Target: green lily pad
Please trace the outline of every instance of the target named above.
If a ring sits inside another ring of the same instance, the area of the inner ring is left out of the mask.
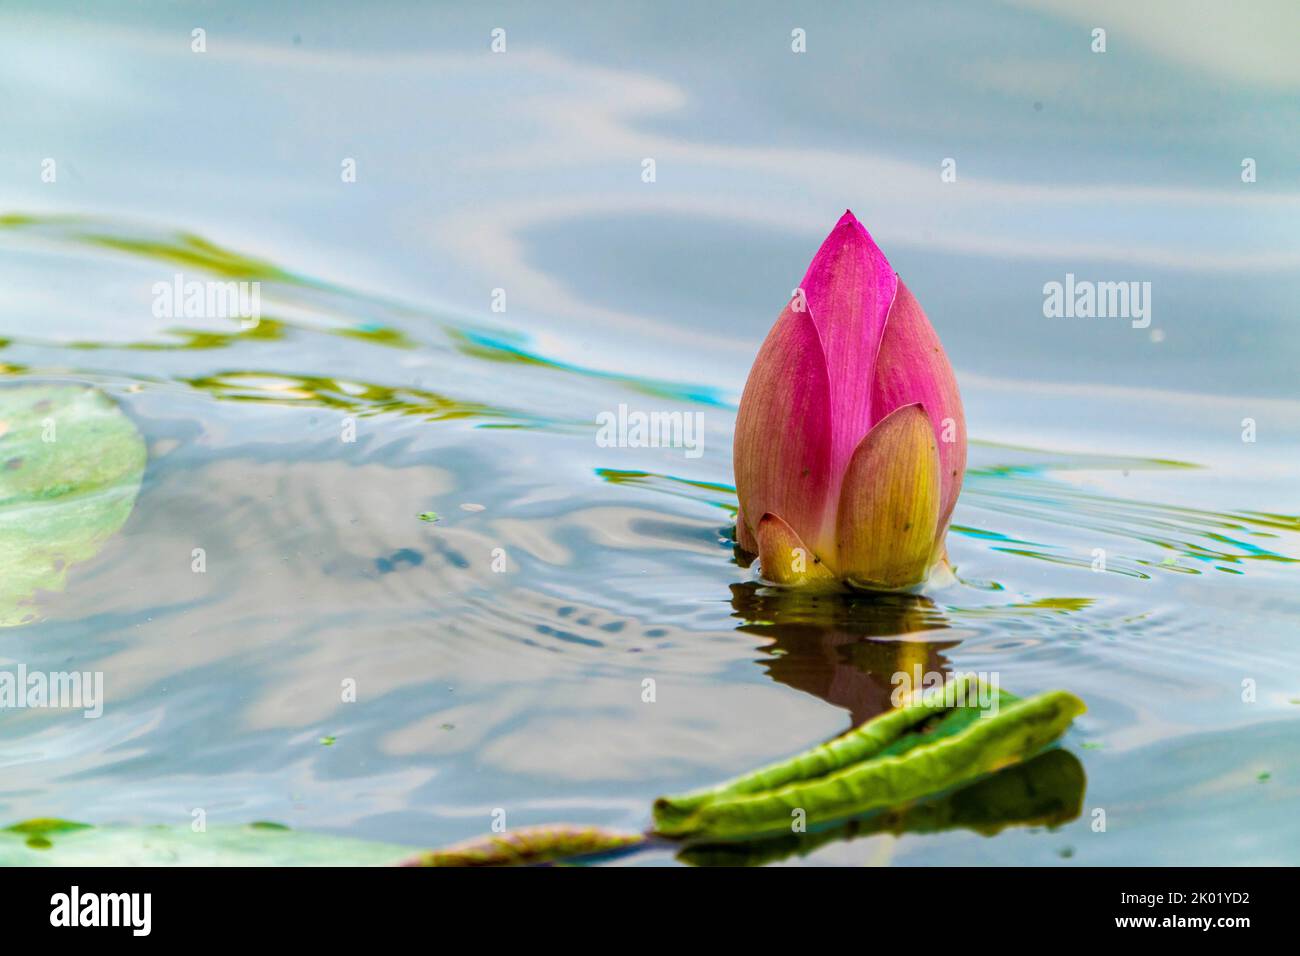
[[[795,822],[812,827],[939,794],[1031,757],[1056,740],[1085,708],[1077,696],[1058,690],[1024,700],[986,686],[973,677],[963,676],[952,683],[951,705],[917,694],[908,703],[808,752],[712,788],[680,796],[658,798],[653,807],[655,831],[662,836],[694,840],[743,840],[790,830]]]
[[[202,832],[194,832],[190,826],[92,826],[57,820],[33,820],[0,830],[0,866],[358,866],[398,864],[413,855],[410,847],[291,830],[281,825],[261,823],[238,826],[213,826]]]
[[[1027,761],[1007,768],[956,791],[935,798],[885,810],[820,829],[742,842],[689,843],[677,854],[678,861],[697,866],[756,866],[808,855],[828,844],[882,834],[929,834],[959,829],[971,830],[988,837],[1014,826],[1058,826],[1077,818],[1081,812],[1087,779],[1080,761],[1067,751],[1056,747]]]
[[[0,628],[38,621],[37,593],[63,591],[70,566],[91,559],[125,523],[135,503],[147,459],[144,441],[130,418],[106,395],[90,387],[43,383],[0,387]]]

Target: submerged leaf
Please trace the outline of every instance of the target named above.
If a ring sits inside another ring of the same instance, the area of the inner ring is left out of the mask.
[[[91,825],[55,818],[34,818],[5,828],[4,832],[43,836],[54,833],[62,833],[85,829],[89,829]]]
[[[126,521],[134,505],[147,459],[144,442],[132,421],[101,391],[81,386],[53,384],[27,384],[0,388],[0,627],[16,626],[39,619],[33,601],[38,592],[63,591],[70,565],[92,558]]]
[[[0,830],[0,866],[342,866],[395,865],[413,852],[409,847],[292,830],[279,824],[257,823],[244,826],[214,826],[197,833],[189,826],[94,826],[57,820],[31,820]]]
[[[664,836],[694,839],[745,839],[787,829],[802,815],[808,825],[823,824],[879,809],[897,806],[951,789],[1033,756],[1058,738],[1085,706],[1076,696],[1059,690],[1024,700],[996,691],[972,677],[961,677],[948,686],[952,706],[917,693],[906,704],[808,752],[714,788],[676,797],[659,797],[654,806],[655,831]]]
[[[557,824],[521,828],[498,835],[474,839],[439,850],[423,853],[405,862],[409,866],[446,867],[508,866],[544,863],[621,852],[640,845],[645,839],[643,834],[612,831],[590,826]]]

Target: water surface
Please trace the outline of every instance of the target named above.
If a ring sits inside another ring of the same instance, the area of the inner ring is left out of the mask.
[[[1296,859],[1300,485],[1296,75],[1280,6],[1274,24],[1208,49],[1193,40],[1215,23],[1112,8],[1109,52],[1089,52],[1089,27],[1046,3],[889,9],[852,4],[795,16],[777,4],[459,9],[396,4],[366,18],[332,3],[308,13],[228,2],[187,11],[10,6],[1,14],[0,385],[52,379],[94,384],[120,403],[146,438],[150,458],[136,506],[122,532],[39,603],[40,621],[0,632],[0,664],[105,673],[104,717],[36,710],[0,713],[0,824],[38,816],[131,824],[266,821],[424,848],[483,833],[500,807],[512,826],[565,820],[641,829],[654,796],[706,784],[800,750],[882,711],[897,669],[993,672],[1018,695],[1065,687],[1090,706],[1062,747],[1081,767],[1082,811],[1071,820],[974,823],[961,812],[860,826],[767,858],[822,863],[1294,863]],[[764,591],[733,555],[730,432],[748,364],[823,235],[848,206],[868,225],[931,317],[957,370],[974,445],[949,544],[959,582],[918,599],[813,599]],[[1153,283],[1153,320],[1043,318],[1042,285],[1065,277]],[[262,322],[155,316],[152,287],[175,276],[260,281]],[[703,413],[704,451],[599,447],[595,418],[618,407]],[[789,52],[794,26],[808,30],[808,54]],[[508,53],[488,52],[496,26],[508,29]],[[1241,157],[1257,159],[1258,182],[1240,181]],[[942,158],[957,158],[957,183],[939,180]],[[194,27],[207,29],[207,53],[190,52]],[[628,861],[672,862],[658,849]]]

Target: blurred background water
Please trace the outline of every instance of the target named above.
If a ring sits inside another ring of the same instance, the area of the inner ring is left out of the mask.
[[[898,668],[991,671],[1016,694],[1066,687],[1090,705],[1063,744],[1087,773],[1080,813],[1067,822],[836,835],[792,858],[818,863],[1296,863],[1300,682],[1299,169],[1300,15],[1293,4],[1038,3],[788,4],[224,4],[6,3],[0,16],[0,383],[56,379],[96,384],[125,408],[148,442],[149,463],[132,518],[96,559],[73,568],[65,592],[39,596],[39,620],[0,632],[0,666],[105,673],[104,717],[28,709],[0,713],[0,824],[37,816],[138,824],[261,821],[426,847],[485,832],[500,807],[511,825],[566,820],[642,828],[655,795],[709,783],[800,750],[884,709]],[[798,600],[761,590],[733,556],[730,432],[748,364],[822,238],[847,206],[867,225],[936,325],[959,377],[974,447],[949,546],[960,583],[913,600]],[[1043,316],[1043,285],[1070,274],[1094,281],[1151,282],[1151,322]],[[227,316],[156,317],[152,287],[183,277],[260,281],[262,321],[252,329]],[[705,451],[599,447],[595,418],[618,408],[703,413]]]

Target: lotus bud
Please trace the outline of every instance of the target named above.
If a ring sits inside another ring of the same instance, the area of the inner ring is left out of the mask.
[[[760,348],[744,389],[736,423],[734,465],[738,500],[737,543],[758,556],[763,579],[781,585],[841,583],[870,590],[913,590],[925,584],[935,569],[946,566],[945,536],[963,479],[966,456],[965,423],[955,377],[937,336],[921,308],[860,222],[847,211],[817,252],[802,283]]]

